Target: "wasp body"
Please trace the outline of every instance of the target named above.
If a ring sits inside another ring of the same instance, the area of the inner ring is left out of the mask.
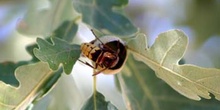
[[[96,75],[102,72],[106,74],[114,74],[119,72],[125,61],[127,57],[127,51],[125,46],[117,37],[117,40],[115,39],[116,37],[114,37],[110,40],[104,41],[102,42],[99,38],[95,37],[98,38],[94,40],[89,43],[82,43],[81,46],[82,55],[86,57],[92,61],[93,65],[88,64],[90,63],[85,62],[85,64],[95,69],[97,71],[92,75]],[[108,37],[107,35],[106,37]]]

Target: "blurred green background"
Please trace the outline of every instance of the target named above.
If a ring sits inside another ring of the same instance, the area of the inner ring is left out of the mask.
[[[148,36],[149,44],[152,44],[159,33],[172,29],[181,29],[188,35],[189,39],[189,44],[188,48],[184,57],[186,63],[194,64],[199,66],[206,67],[211,67],[220,68],[220,36],[220,0],[185,0],[180,2],[179,0],[171,0],[167,1],[161,0],[130,0],[129,4],[126,8],[126,13],[130,18],[133,23],[144,33]],[[27,60],[31,58],[25,50],[25,46],[34,42],[35,42],[36,37],[43,37],[39,35],[31,36],[23,35],[17,32],[16,29],[20,21],[23,17],[27,11],[29,11],[31,5],[30,1],[24,0],[19,0],[15,1],[11,0],[0,0],[0,61],[16,61]],[[74,82],[71,77],[69,81],[64,74],[65,80],[61,80],[51,94],[58,94],[60,93],[65,94],[65,91],[59,92],[59,91],[64,89],[77,87],[81,89],[78,90],[76,89],[68,91],[73,95],[75,104],[73,108],[79,108],[80,105],[90,93],[87,91],[91,91],[92,84],[86,84],[85,80],[89,76],[82,76],[74,74],[73,77],[75,80]],[[111,88],[106,89],[104,84],[100,84],[100,89],[104,90],[105,95],[110,96],[109,91],[114,87],[112,77],[102,75],[99,81],[102,83],[110,83],[106,84]],[[80,39],[80,35],[87,35],[89,29],[84,26],[80,26],[78,34],[78,38],[79,44],[84,40],[89,41],[93,39],[93,37],[88,37],[88,39]],[[109,99],[116,103],[120,103],[122,99],[118,92],[115,90],[111,90],[114,92],[114,96],[118,94],[119,98],[113,99]],[[45,6],[46,0],[40,0],[35,3],[39,5]],[[120,109],[124,109],[124,104],[116,104]],[[77,71],[84,72],[81,68],[76,65],[78,67],[73,71]],[[54,98],[48,97],[44,100],[50,100]],[[64,87],[64,84],[66,88],[58,89],[60,87]],[[80,79],[81,77],[85,78],[84,80]],[[80,92],[82,93],[80,95],[76,94]],[[91,76],[89,81],[92,81]],[[107,79],[109,82],[104,81]],[[63,99],[66,96],[62,96]]]
[[[207,67],[220,67],[219,56],[218,42],[220,41],[219,37],[220,31],[220,0],[185,0],[181,2],[174,0],[165,1],[161,0],[144,0],[146,1],[138,0],[130,0],[129,4],[126,8],[126,13],[131,19],[134,24],[139,28],[140,28],[141,32],[146,33],[149,38],[151,45],[159,33],[166,31],[170,29],[181,29],[188,35],[190,39],[189,47],[185,57],[187,63],[191,63]],[[27,44],[24,43],[30,43],[30,41],[34,42],[34,39],[24,36],[17,34],[16,29],[17,26],[24,15],[30,8],[30,1],[22,0],[17,1],[7,0],[8,1],[2,0],[0,2],[0,47],[2,51],[0,55],[1,61],[6,60],[17,60],[18,57],[24,56],[24,58],[29,58],[27,54],[23,51],[23,55],[18,56],[12,53],[17,50],[19,51],[24,50],[23,47],[19,47]],[[43,5],[39,8],[44,8],[46,0],[40,0],[34,4]],[[201,63],[205,61],[207,63]],[[6,42],[10,42],[9,44]],[[16,47],[16,49],[13,48]]]

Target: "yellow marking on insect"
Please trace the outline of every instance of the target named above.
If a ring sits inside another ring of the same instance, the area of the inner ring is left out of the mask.
[[[83,55],[84,55],[90,59],[94,58],[93,57],[92,54],[96,52],[98,50],[102,50],[100,48],[90,43],[83,43],[82,45],[81,43],[81,48]]]

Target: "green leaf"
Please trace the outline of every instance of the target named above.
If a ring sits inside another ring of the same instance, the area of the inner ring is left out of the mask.
[[[211,98],[209,93],[210,93],[214,94],[216,99],[220,101],[220,70],[216,69],[198,67],[198,66],[188,64],[180,65],[178,64],[180,60],[183,56],[186,49],[187,45],[188,42],[187,37],[182,31],[178,30],[172,30],[166,32],[159,35],[155,42],[150,48],[146,48],[146,42],[145,37],[146,36],[142,35],[137,36],[137,39],[134,39],[129,42],[128,45],[129,50],[132,52],[136,59],[142,61],[155,71],[156,75],[170,85],[170,86],[181,94],[191,99],[198,100],[202,99],[199,97],[207,98],[205,99],[209,99]]]
[[[39,89],[40,91],[44,86],[45,82],[46,82],[53,76],[53,72],[46,63],[39,62],[34,64],[26,65],[18,67],[15,72],[16,77],[18,80],[20,85],[18,86],[20,87],[14,87],[4,83],[0,81],[0,109],[3,110],[12,110],[10,109],[22,110],[26,108],[31,102],[39,93]]]
[[[67,42],[57,38],[51,38],[52,44],[42,39],[38,38],[37,41],[39,48],[40,49],[36,49],[35,47],[34,52],[35,56],[42,61],[47,62],[53,70],[57,70],[60,64],[63,64],[64,71],[66,74],[70,74],[73,66],[74,64],[78,59],[80,55],[80,46],[78,45],[71,45],[67,43]]]
[[[54,86],[60,78],[62,73],[64,72],[62,71],[64,70],[60,69],[57,71],[53,71],[52,75],[53,74],[51,77],[48,77],[47,81],[46,81],[41,85],[43,85],[41,89],[39,90],[40,92],[40,94],[38,94],[38,98],[37,96],[34,101],[37,101],[46,95],[47,95],[47,94]]]
[[[26,47],[27,52],[32,56],[32,59],[29,61],[21,61],[17,63],[11,62],[4,62],[0,64],[0,80],[7,84],[17,87],[19,86],[19,83],[15,76],[14,72],[17,67],[27,64],[39,62],[39,58],[38,60],[37,57],[34,56],[33,49],[38,47],[37,44],[33,44]],[[77,29],[77,25],[74,22],[70,21],[66,21],[54,32],[53,37],[57,37],[62,38],[68,41],[72,41],[72,40],[75,35]],[[53,86],[55,83],[59,78],[62,72],[62,70],[59,70],[59,71],[52,73],[54,74],[50,81],[49,81],[44,84],[44,88],[41,91],[41,95],[38,96],[38,98],[40,98],[44,96]]]
[[[220,108],[219,101],[218,101],[214,99],[206,100],[208,99],[203,99],[200,101],[195,101],[187,98],[181,95],[174,90],[162,80],[158,79],[155,75],[153,70],[148,67],[148,66],[141,62],[137,61],[130,54],[127,61],[120,74],[117,74],[117,77],[120,83],[120,86],[122,94],[125,100],[125,104],[127,105],[127,109],[134,110],[219,110]]]
[[[73,3],[73,5],[76,10],[77,11],[82,14],[82,18],[83,22],[84,22],[96,29],[102,31],[107,31],[114,34],[121,36],[127,37],[137,32],[137,28],[129,21],[127,17],[122,14],[122,10],[124,6],[128,4],[128,0],[107,0],[105,1],[101,0],[74,0]]]
[[[14,63],[12,62],[2,62],[4,63],[0,63],[0,81],[2,81],[7,84],[9,84],[13,86],[19,86],[19,83],[16,78],[14,74],[14,70],[19,66],[27,63],[25,62]]]
[[[26,49],[28,52],[32,57],[33,58],[29,61],[21,61],[16,63],[14,62],[8,61],[0,63],[0,80],[7,84],[9,84],[13,86],[17,86],[15,87],[19,86],[19,83],[16,78],[14,74],[15,69],[20,66],[27,64],[34,63],[39,61],[33,54],[33,48],[38,46],[36,45],[36,43],[35,45],[31,45],[26,48]]]
[[[81,109],[82,110],[118,110],[115,106],[108,101],[105,101],[105,98],[101,93],[100,94],[97,90],[95,94],[94,94],[86,101]],[[94,102],[94,96],[96,100]]]
[[[26,51],[32,56],[32,58],[29,62],[28,60],[29,63],[34,63],[39,61],[39,59],[36,59],[38,58],[34,55],[33,50],[34,48],[38,48],[37,44],[35,43],[33,44],[31,44],[26,47]]]
[[[21,61],[17,63],[11,62],[4,62],[0,64],[0,80],[6,83],[14,86],[18,86],[19,84],[15,77],[14,72],[16,68],[22,65],[33,63],[35,63],[39,61],[40,60],[36,58],[33,52],[34,47],[35,48],[39,48],[38,47],[36,43],[34,44],[28,45],[26,48],[27,52],[32,56],[32,59],[29,61]],[[54,31],[53,36],[53,37],[57,37],[65,40],[71,42],[75,35],[78,28],[78,26],[72,21],[66,21]],[[50,39],[48,38],[47,40],[49,41]]]
[[[17,29],[20,33],[30,35],[41,35],[46,36],[52,32],[60,25],[65,21],[69,20],[73,20],[73,18],[75,22],[78,19],[79,15],[74,12],[74,10],[72,6],[72,1],[70,0],[61,1],[59,0],[39,0],[35,1],[28,1],[28,7],[27,12],[24,17],[19,23]]]
[[[71,75],[62,74],[62,75],[59,80],[55,87],[52,90],[49,94],[37,103],[34,104],[34,106],[33,110],[80,110],[78,109],[82,106],[82,102],[85,101],[85,98],[82,97],[78,89],[75,84],[73,77],[71,77]]]
[[[76,21],[66,21],[61,24],[63,25],[61,25],[53,32],[53,36],[51,37],[56,37],[64,40],[68,42],[71,42],[75,36],[76,33],[78,29],[78,25],[74,22]]]
[[[19,83],[16,78],[14,74],[15,69],[18,67],[26,64],[35,63],[39,61],[34,55],[33,52],[33,48],[35,48],[38,46],[35,44],[31,45],[30,45],[26,47],[27,52],[32,56],[32,59],[28,61],[20,61],[16,63],[14,62],[8,61],[0,63],[0,80],[7,84],[9,84],[13,86],[17,86],[15,87],[19,86]]]
[[[75,36],[76,33],[78,29],[78,26],[74,23],[76,22],[70,21],[66,21],[54,31],[51,37],[56,37],[64,40],[68,42],[71,42]],[[38,48],[38,46],[35,42],[34,44],[28,45],[26,48],[27,52],[32,56],[31,62],[30,60],[29,63],[34,63],[39,61],[39,59],[37,59],[37,58],[34,54],[33,50],[34,48]],[[47,38],[46,40],[51,43],[51,42],[50,38]]]

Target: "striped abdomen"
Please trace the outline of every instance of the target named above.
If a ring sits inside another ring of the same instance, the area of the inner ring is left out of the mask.
[[[98,47],[90,43],[82,43],[81,46],[81,50],[83,55],[95,62],[97,61],[98,57],[102,54],[102,50]]]

